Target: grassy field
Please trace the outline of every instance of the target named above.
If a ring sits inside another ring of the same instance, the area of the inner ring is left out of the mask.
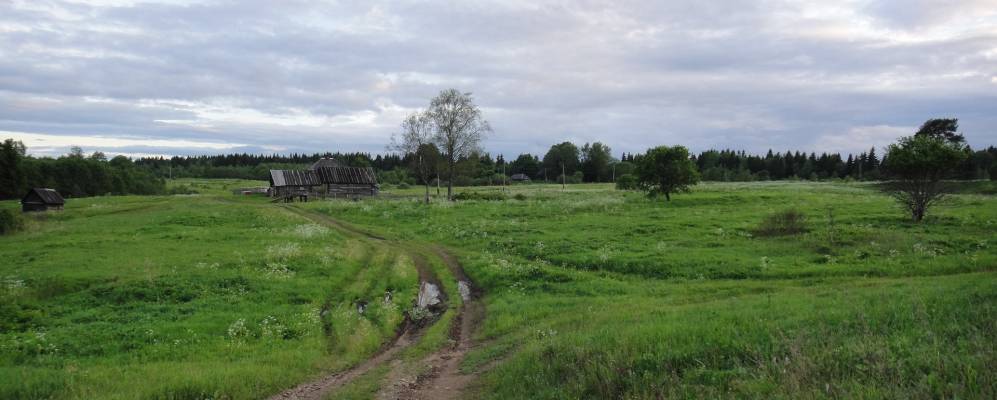
[[[215,181],[205,195],[162,197],[108,197],[69,200],[66,211],[31,217],[27,231],[0,239],[0,278],[0,398],[121,398],[260,398],[302,381],[318,372],[342,369],[368,357],[393,335],[417,290],[417,276],[408,257],[390,249],[370,246],[262,201],[232,196]],[[372,301],[361,317],[355,310],[354,299],[381,299],[386,291],[392,291],[397,303]]]
[[[993,398],[997,393],[997,200],[992,183],[974,183],[936,209],[924,224],[911,224],[889,198],[865,184],[792,182],[701,185],[667,203],[602,185],[530,185],[460,190],[494,194],[506,200],[419,203],[420,188],[387,189],[380,200],[311,202],[298,207],[345,221],[403,244],[382,247],[316,223],[260,198],[231,195],[231,189],[260,182],[189,180],[171,183],[200,194],[156,197],[111,197],[70,200],[65,211],[30,218],[26,231],[0,238],[0,386],[0,398],[176,398],[262,398],[324,372],[344,369],[370,356],[394,334],[417,291],[417,276],[407,251],[435,242],[453,250],[485,294],[486,318],[476,338],[481,344],[465,358],[462,369],[478,376],[472,397],[549,399],[695,397]],[[763,238],[755,230],[766,216],[792,207],[808,216],[808,233]],[[445,344],[450,310],[404,356],[413,360]],[[378,367],[336,394],[335,398],[371,398],[388,372]],[[355,312],[355,300],[381,297],[392,290],[394,303],[373,302],[362,316]],[[430,266],[442,277],[447,270],[434,260]],[[443,280],[445,292],[456,298],[451,281]]]
[[[479,389],[483,398],[800,397],[991,398],[997,393],[995,343],[997,339],[997,200],[991,195],[994,184],[973,184],[974,190],[951,198],[924,224],[911,224],[893,202],[866,184],[781,183],[705,184],[671,202],[652,201],[639,194],[614,192],[608,185],[574,185],[563,191],[557,186],[530,185],[509,187],[505,201],[439,202],[427,207],[414,200],[310,203],[307,207],[403,239],[440,242],[461,250],[470,276],[486,288],[487,315],[480,339],[487,343],[464,361],[469,372],[498,358],[502,364],[482,376]],[[790,208],[798,209],[809,217],[809,233],[782,237],[757,237],[753,232],[765,216]],[[416,187],[393,194],[418,194]],[[467,189],[496,192],[499,188]]]

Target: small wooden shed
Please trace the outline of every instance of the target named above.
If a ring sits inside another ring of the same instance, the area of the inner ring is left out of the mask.
[[[33,188],[21,199],[22,209],[23,212],[31,212],[53,210],[63,210],[65,201],[61,195],[55,190],[46,188]]]

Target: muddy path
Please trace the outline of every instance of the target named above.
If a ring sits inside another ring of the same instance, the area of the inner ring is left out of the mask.
[[[386,344],[369,359],[344,371],[330,374],[286,390],[271,397],[270,400],[284,400],[291,399],[314,400],[324,399],[328,394],[381,365],[394,359],[408,347],[418,342],[423,330],[431,324],[413,324],[406,318],[394,338]],[[444,310],[447,306],[447,299],[439,279],[433,272],[427,260],[423,254],[400,245],[391,246],[410,256],[418,272],[420,287],[417,304],[435,311]],[[285,210],[322,225],[328,226],[341,231],[351,236],[381,244],[392,245],[385,238],[369,233],[321,214],[310,212],[285,205]]]
[[[478,373],[465,374],[460,371],[460,366],[465,356],[474,346],[473,336],[480,326],[485,316],[485,310],[481,300],[481,292],[467,276],[458,260],[443,248],[437,246],[432,249],[446,265],[457,281],[463,302],[452,324],[450,334],[451,344],[432,353],[418,362],[414,367],[415,373],[407,373],[401,360],[396,360],[393,364],[386,383],[377,395],[377,399],[458,399],[463,398],[470,383],[477,379]]]

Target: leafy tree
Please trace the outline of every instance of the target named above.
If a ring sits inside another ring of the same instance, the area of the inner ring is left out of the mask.
[[[928,136],[943,139],[951,143],[958,144],[964,143],[965,139],[963,135],[957,133],[958,127],[958,119],[952,118],[944,118],[940,119],[929,119],[923,124],[915,134],[915,136]]]
[[[947,191],[946,185],[942,182],[967,156],[966,148],[961,141],[952,141],[952,136],[929,134],[917,134],[913,136],[901,138],[898,142],[889,146],[885,155],[884,166],[892,179],[883,186],[911,215],[913,221],[920,222],[929,208],[943,198]]]
[[[480,110],[474,103],[470,93],[462,93],[455,89],[447,89],[431,100],[427,115],[432,122],[435,130],[433,141],[441,152],[447,166],[448,178],[447,198],[453,201],[453,185],[457,163],[461,158],[469,155],[478,149],[481,139],[491,131],[489,123],[484,119]]]
[[[572,175],[578,168],[580,164],[580,149],[570,142],[563,142],[552,146],[543,158],[543,167],[547,170],[550,175],[559,176],[561,180],[562,171],[566,175]]]
[[[582,169],[585,181],[594,182],[604,181],[608,180],[610,173],[610,164],[612,160],[611,149],[606,145],[599,142],[590,144],[586,143],[581,149],[582,163]]]
[[[402,131],[398,134],[393,136],[389,149],[397,151],[410,158],[413,167],[425,187],[425,202],[429,205],[430,199],[430,179],[433,174],[440,157],[439,151],[433,143],[433,122],[427,114],[422,112],[417,112],[408,116],[402,123]]]
[[[636,160],[638,183],[642,189],[648,192],[649,196],[654,197],[658,195],[664,195],[667,201],[670,201],[670,194],[689,191],[690,185],[695,185],[699,180],[699,174],[695,163],[690,157],[688,150],[682,146],[661,146],[650,149]]]

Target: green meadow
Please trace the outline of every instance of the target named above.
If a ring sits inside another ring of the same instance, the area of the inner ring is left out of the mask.
[[[417,296],[419,280],[412,254],[424,254],[451,299],[460,299],[446,269],[425,250],[440,244],[455,254],[482,293],[486,316],[460,369],[475,378],[467,398],[992,398],[997,396],[997,203],[993,182],[969,183],[930,213],[924,224],[911,223],[891,199],[864,183],[771,182],[702,184],[666,203],[604,185],[527,185],[459,189],[469,201],[420,203],[421,188],[385,188],[383,197],[359,201],[316,201],[283,206],[259,197],[231,195],[232,188],[262,184],[250,181],[186,180],[169,184],[190,195],[69,199],[65,211],[28,216],[24,230],[0,239],[0,398],[237,399],[265,398],[304,381],[361,363],[394,337]],[[456,302],[401,357],[414,360],[445,345]],[[759,233],[764,218],[791,208],[806,216],[805,233],[771,236]],[[372,398],[391,374],[379,366],[332,395],[337,398]],[[305,217],[322,214],[389,240],[380,242]],[[365,313],[356,312],[357,300],[370,300]],[[0,202],[2,208],[17,208],[16,202]]]
[[[394,334],[419,286],[410,258],[391,248],[376,247],[304,219],[282,208],[215,190],[215,194],[165,197],[106,197],[69,200],[65,211],[30,216],[26,231],[0,238],[2,288],[0,294],[0,398],[139,399],[261,398],[300,382],[320,372],[341,370],[368,357]],[[355,312],[355,299],[382,299],[387,290],[406,302],[371,301],[362,317]]]
[[[703,184],[667,203],[638,194],[614,191],[609,185],[529,185],[467,190],[483,193],[469,198],[506,198],[423,205],[417,199],[309,203],[306,207],[403,240],[438,242],[459,250],[471,278],[484,287],[487,316],[477,339],[483,344],[463,362],[467,373],[481,372],[476,398],[659,398],[663,397],[848,398],[992,398],[997,392],[995,343],[997,339],[997,202],[991,182],[972,184],[937,209],[925,224],[912,224],[892,201],[868,184],[777,182],[769,183]],[[753,232],[767,215],[794,208],[807,216],[809,231],[796,235],[762,238]],[[393,193],[418,195],[416,187]]]

